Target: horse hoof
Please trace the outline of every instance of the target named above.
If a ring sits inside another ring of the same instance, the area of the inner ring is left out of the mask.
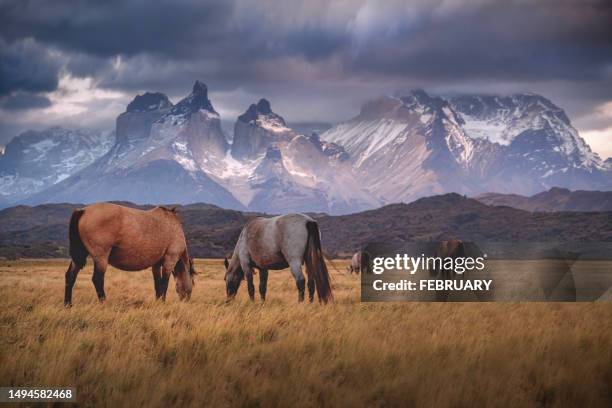
[[[64,304],[64,308],[69,309],[72,307],[72,303],[70,302],[65,302]]]

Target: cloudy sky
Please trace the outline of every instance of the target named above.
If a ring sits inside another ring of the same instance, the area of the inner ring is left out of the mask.
[[[117,116],[136,93],[149,90],[165,92],[175,102],[188,93],[196,78],[208,84],[213,104],[225,120],[233,120],[258,98],[267,97],[275,110],[291,122],[316,121],[338,122],[355,115],[363,101],[388,92],[419,87],[434,94],[535,92],[543,94],[565,109],[583,137],[605,158],[612,155],[612,2],[605,0],[537,0],[509,1],[478,0],[378,1],[360,0],[320,1],[266,0],[78,1],[58,0],[52,1],[0,0],[0,145],[24,129],[59,125],[111,129]]]

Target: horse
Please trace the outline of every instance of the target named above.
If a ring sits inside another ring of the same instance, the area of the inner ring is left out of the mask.
[[[450,239],[438,243],[435,252],[435,257],[439,258],[443,260],[447,258],[453,258],[453,259],[466,257],[466,250],[463,241],[456,239]],[[431,275],[435,275],[437,278],[442,279],[455,278],[456,276],[453,269],[445,269],[442,264],[438,268],[434,263],[434,267],[429,271]],[[440,291],[436,291],[436,301],[447,301],[449,297],[450,293],[444,289]],[[459,277],[464,278],[464,274]]]
[[[361,259],[362,255],[360,250],[353,255],[351,259],[351,263],[347,268],[348,273],[350,274],[354,273],[359,274],[361,270]]]
[[[85,265],[88,255],[93,259],[94,271],[92,280],[99,300],[103,303],[106,298],[104,287],[104,277],[108,265],[127,271],[137,271],[152,267],[156,298],[165,301],[170,272],[175,276],[176,290],[181,300],[189,300],[194,283],[195,272],[192,259],[188,255],[186,241],[181,221],[175,209],[159,206],[149,210],[136,209],[110,203],[98,203],[73,211],[69,225],[69,250],[71,261],[65,275],[65,291],[64,304],[69,308],[72,304],[72,292],[78,273]]]
[[[439,242],[436,248],[435,252],[435,256],[442,259],[449,258],[453,258],[453,259],[466,257],[466,252],[464,242],[458,239],[452,239]],[[452,269],[444,269],[443,267],[439,268],[434,267],[429,273],[440,275],[447,276],[451,275]]]
[[[277,270],[284,269],[289,267],[295,280],[298,292],[298,301],[303,303],[305,294],[305,280],[302,271],[302,264],[306,265],[308,280],[309,301],[313,302],[315,288],[320,302],[326,303],[333,299],[332,289],[329,274],[321,247],[319,226],[316,221],[310,217],[302,214],[289,214],[268,218],[259,217],[250,221],[242,230],[230,260],[225,258],[226,276],[225,274],[227,301],[235,297],[242,280],[246,278],[249,296],[253,302],[255,295],[255,288],[253,282],[253,268],[257,268],[260,272],[259,291],[262,301],[265,301],[267,288],[268,270]]]

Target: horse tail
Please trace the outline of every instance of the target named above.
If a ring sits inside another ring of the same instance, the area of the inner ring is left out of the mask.
[[[78,228],[79,221],[86,210],[74,210],[71,217],[69,227],[69,253],[71,258],[75,265],[80,269],[84,267],[86,263],[86,259],[88,255],[88,252],[83,243]]]
[[[308,239],[304,259],[309,277],[314,278],[319,301],[326,303],[330,300],[333,300],[333,297],[329,273],[324,260],[324,256],[321,249],[320,234],[318,224],[314,221],[307,221],[306,226],[308,233]]]

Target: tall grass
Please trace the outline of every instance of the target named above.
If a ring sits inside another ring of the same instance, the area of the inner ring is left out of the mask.
[[[244,286],[235,302],[226,305],[222,261],[197,261],[199,271],[191,302],[180,303],[171,283],[167,303],[155,302],[151,272],[128,273],[109,269],[106,278],[107,303],[98,304],[91,278],[91,264],[78,277],[71,310],[63,309],[63,275],[68,261],[1,261],[0,266],[0,386],[72,386],[77,388],[77,399],[85,406],[409,406],[612,406],[612,303],[559,304],[534,303],[462,304],[409,303],[359,304],[359,278],[332,272],[336,301],[333,305],[298,304],[295,285],[288,271],[271,272],[266,304],[249,302]],[[334,263],[342,270],[346,264],[340,261]]]

